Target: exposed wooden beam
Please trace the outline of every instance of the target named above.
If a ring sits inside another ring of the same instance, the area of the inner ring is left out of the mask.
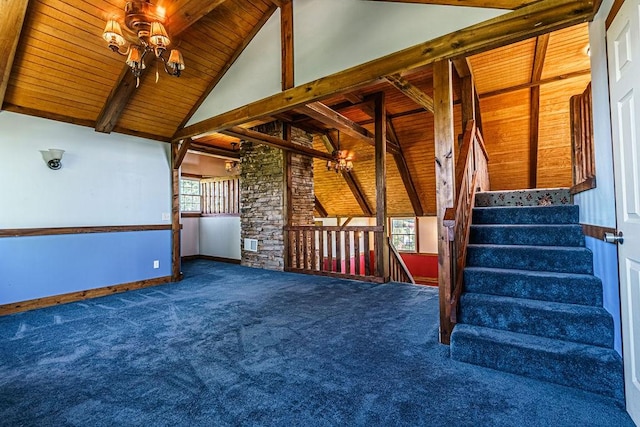
[[[317,197],[315,197],[314,200],[314,208],[320,217],[324,218],[328,217],[328,214],[326,210]]]
[[[387,142],[386,129],[387,118],[386,116],[385,93],[381,92],[374,95],[375,127],[374,133],[375,137],[375,155],[376,199],[376,225],[382,228],[382,232],[376,232],[374,235],[375,255],[376,259],[375,266],[376,276],[382,278],[385,282],[389,281],[390,277],[388,232],[387,211],[387,172],[386,157],[387,151],[386,146]]]
[[[441,59],[474,54],[579,23],[592,19],[596,0],[541,0],[541,1],[506,14],[437,38],[386,56],[284,91],[186,127],[174,134],[174,140],[211,133],[258,118],[279,113],[317,101],[338,93],[343,93],[371,83],[387,75],[391,75],[430,64]]]
[[[136,85],[136,79],[131,72],[130,68],[125,64],[118,79],[104,105],[96,121],[95,130],[99,132],[110,133],[114,128],[132,96],[135,91]],[[178,0],[168,4],[167,15],[167,22],[170,22],[169,28],[171,36],[175,39],[178,35],[224,2],[226,0],[199,1],[182,0]]]
[[[175,159],[175,161],[173,165],[174,169],[179,169],[187,153],[187,152],[190,147],[192,142],[192,138],[188,138],[181,143],[180,148]]]
[[[452,260],[450,259],[448,230],[443,222],[446,209],[453,206],[454,200],[455,171],[454,126],[452,75],[451,63],[447,59],[434,63],[434,97],[435,105],[434,122],[436,175],[436,197],[438,232],[438,272],[440,311],[440,342],[449,344],[452,327],[450,319],[451,309],[450,303],[452,280],[450,267]]]
[[[220,81],[228,71],[248,45],[268,20],[273,14],[277,8],[276,6],[271,6],[256,25],[234,52],[230,59],[225,64],[213,80],[209,84],[198,100],[193,106],[187,115],[180,124],[177,129],[179,130],[183,128],[200,107]]]
[[[442,5],[461,6],[502,9],[509,9],[511,10],[519,8],[540,0],[368,0],[371,1],[378,1],[395,2],[419,4]]]
[[[332,160],[333,158],[331,154],[293,143],[289,141],[262,133],[236,126],[220,132],[220,133],[247,141],[263,144],[276,148],[307,156],[328,160]]]
[[[1,109],[8,84],[21,32],[27,9],[28,0],[3,0],[0,5],[2,12],[2,19],[0,19],[0,109]]]
[[[172,272],[171,276],[173,283],[182,280],[181,267],[180,216],[180,170],[173,166],[171,175],[172,191],[171,240],[172,238]],[[177,143],[173,143],[171,147],[171,162],[172,166],[176,164],[179,149]]]
[[[540,86],[537,85],[530,88],[530,128],[529,137],[530,147],[529,156],[529,184],[530,188],[537,188],[537,174],[539,138],[539,124],[540,102]],[[531,83],[538,82],[541,78],[549,40],[549,34],[545,34],[537,37],[531,76]]]
[[[344,171],[341,174],[359,206],[365,216],[373,216],[373,211],[364,192],[362,191],[361,186],[353,171],[348,172]],[[333,152],[338,148],[335,142],[329,134],[322,136],[322,139],[328,151]]]
[[[235,160],[239,160],[239,152],[220,148],[199,143],[193,141],[190,145],[190,150],[221,157],[230,159]]]
[[[394,155],[394,159],[408,196],[411,202],[415,217],[416,216],[424,216],[424,211],[420,199],[420,198],[411,175],[406,159],[402,151],[401,146],[391,119],[387,115],[387,121],[386,125],[387,133],[387,138],[399,147],[398,153]]]
[[[488,92],[479,95],[479,99],[483,99],[504,94],[526,89],[551,83],[563,80],[566,80],[587,75],[591,73],[591,69],[585,69],[560,75],[542,79],[536,82],[530,82]]]
[[[420,89],[398,74],[393,74],[395,75],[386,76],[385,79],[409,98],[425,109],[433,113],[434,109],[434,103],[433,98],[425,93]]]
[[[286,90],[295,86],[294,71],[294,45],[293,22],[293,0],[284,0],[280,6],[281,16],[281,28],[282,60],[282,90]]]
[[[315,102],[298,109],[306,115],[327,125],[335,128],[345,134],[363,141],[370,145],[373,145],[373,134],[363,127],[354,122],[343,115],[320,102]]]

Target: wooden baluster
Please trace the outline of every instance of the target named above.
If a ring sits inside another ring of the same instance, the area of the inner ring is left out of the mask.
[[[301,228],[298,232],[298,247],[297,260],[298,268],[304,269],[304,253],[305,249],[304,247],[305,243],[304,238],[304,232]]]
[[[351,274],[351,236],[352,232],[350,231],[345,231],[345,273],[347,274]]]
[[[364,275],[366,276],[370,276],[371,274],[370,255],[370,237],[371,233],[367,231],[364,235],[364,270],[365,268]]]
[[[336,234],[337,238],[336,239],[336,271],[339,273],[343,272],[342,271],[342,232],[337,230]]]
[[[354,234],[354,254],[355,268],[355,272],[356,276],[361,274],[360,259],[360,236],[361,232],[357,231]]]
[[[333,270],[334,272],[333,263],[333,244],[335,239],[333,231],[327,231],[327,245],[328,271],[332,272]]]
[[[325,270],[324,263],[325,258],[324,255],[324,232],[321,228],[318,235],[319,237],[319,271],[323,271]]]
[[[303,269],[308,269],[309,253],[309,242],[308,240],[309,234],[307,229],[303,230]]]
[[[310,264],[311,262],[310,269],[313,271],[317,271],[317,267],[316,260],[317,262],[316,251],[316,230],[312,230],[311,235],[311,255]]]

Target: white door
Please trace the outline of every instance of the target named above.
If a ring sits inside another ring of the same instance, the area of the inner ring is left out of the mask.
[[[626,0],[607,32],[608,61],[615,177],[617,228],[623,233],[624,243],[618,245],[623,343],[623,353],[625,377],[625,389],[627,410],[636,424],[640,425],[640,0]]]

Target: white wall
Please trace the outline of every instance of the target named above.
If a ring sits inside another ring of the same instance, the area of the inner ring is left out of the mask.
[[[0,193],[2,197],[2,208],[0,212],[0,228],[33,228],[50,227],[170,224],[170,216],[163,220],[163,215],[171,212],[170,173],[168,144],[117,134],[101,134],[89,128],[3,111],[0,115],[0,158],[4,159],[0,172]],[[51,148],[66,149],[62,161],[62,169],[55,171],[48,168],[39,151]]]
[[[418,217],[419,229],[419,253],[438,254],[437,223],[437,217]]]
[[[357,0],[294,0],[294,40],[295,84],[299,85],[383,56],[502,14],[507,11],[493,9],[378,2]],[[278,9],[221,80],[188,123],[189,125],[277,93],[281,91],[280,14]]]
[[[200,243],[199,245],[200,237],[199,238],[200,230],[200,217],[183,217],[181,220],[182,228],[180,236],[181,240],[181,256],[191,256],[200,254]]]
[[[241,260],[240,237],[240,217],[214,216],[216,217],[201,217],[200,222],[199,245],[200,255],[204,255],[225,258]]]
[[[593,101],[593,117],[596,188],[576,195],[574,199],[576,204],[580,205],[580,222],[590,224],[616,228],[615,201],[612,148],[607,65],[605,21],[614,0],[604,0],[596,17],[589,25],[590,46]]]

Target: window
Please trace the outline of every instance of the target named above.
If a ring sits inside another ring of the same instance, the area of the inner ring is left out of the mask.
[[[398,251],[411,252],[416,252],[416,222],[415,218],[391,218],[391,240],[393,244]]]
[[[191,179],[181,179],[180,184],[180,208],[182,212],[201,212],[201,201],[200,184],[199,180]]]

